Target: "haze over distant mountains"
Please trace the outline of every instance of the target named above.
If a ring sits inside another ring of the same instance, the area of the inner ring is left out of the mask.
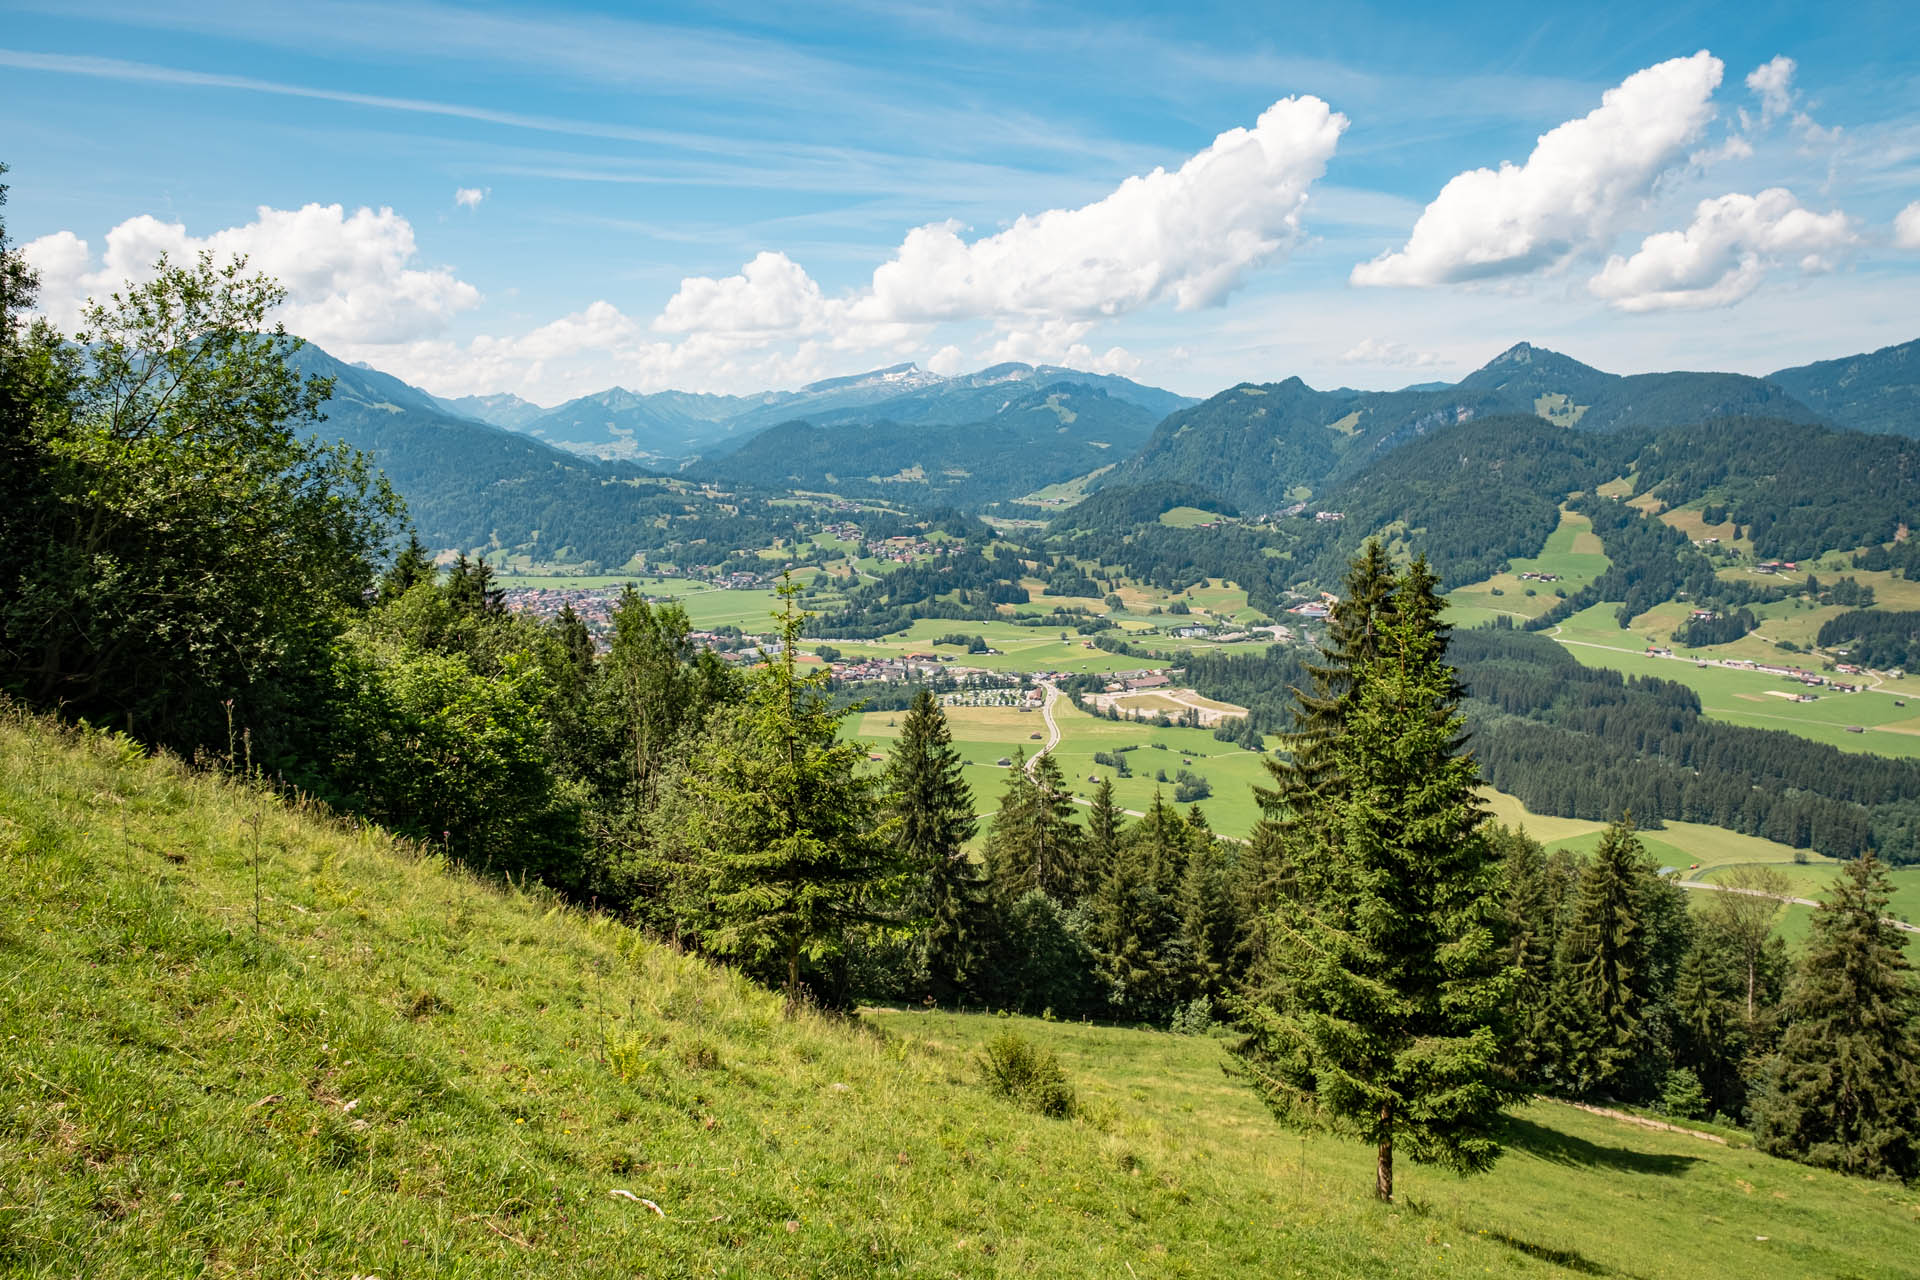
[[[1615,376],[1531,343],[1516,344],[1455,384],[1425,384],[1396,391],[1316,390],[1298,379],[1234,386],[1202,402],[1119,377],[1009,363],[950,378],[906,364],[784,391],[735,396],[607,391],[548,410],[507,394],[439,399],[377,370],[346,364],[309,345],[296,358],[302,369],[337,379],[322,430],[370,453],[408,503],[425,536],[440,546],[554,547],[593,544],[597,560],[648,537],[642,512],[694,500],[658,477],[772,494],[792,490],[878,499],[909,508],[989,508],[1071,480],[1081,492],[1144,485],[1190,486],[1252,516],[1340,492],[1406,444],[1476,422],[1520,416],[1589,438],[1733,418],[1848,429],[1920,438],[1920,340],[1853,357],[1790,368],[1764,378],[1704,371]]]
[[[1195,399],[1121,378],[1052,366],[1007,363],[950,378],[907,364],[816,382],[794,391],[770,391],[746,395],[715,395],[670,391],[638,393],[615,387],[546,410],[512,395],[472,396],[438,401],[451,412],[529,434],[575,452],[599,458],[632,460],[667,469],[699,457],[733,449],[757,431],[800,419],[820,426],[879,421],[951,425],[988,420],[1012,408],[1031,390],[1057,386],[1099,389],[1146,412],[1155,421]]]

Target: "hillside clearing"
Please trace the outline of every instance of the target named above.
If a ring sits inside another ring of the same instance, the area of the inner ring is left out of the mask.
[[[371,830],[287,811],[270,798],[141,754],[118,738],[59,735],[16,719],[0,723],[0,939],[15,975],[0,989],[0,1256],[16,1274],[134,1276],[1064,1275],[1545,1275],[1577,1270],[1679,1276],[1907,1273],[1914,1195],[1541,1102],[1515,1115],[1509,1157],[1488,1178],[1466,1181],[1411,1169],[1401,1205],[1371,1205],[1367,1151],[1335,1139],[1284,1134],[1220,1068],[1219,1040],[1019,1019],[1021,1029],[1059,1049],[1082,1096],[1076,1119],[1045,1121],[988,1096],[974,1081],[973,1047],[1006,1019],[947,1015],[782,1016],[777,999],[727,972],[536,894],[480,881]]]

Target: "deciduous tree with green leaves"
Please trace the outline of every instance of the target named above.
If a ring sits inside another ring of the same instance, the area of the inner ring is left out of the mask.
[[[151,279],[86,307],[82,332],[46,358],[65,367],[61,402],[40,401],[31,429],[46,499],[11,581],[0,592],[0,639],[18,691],[40,705],[129,726],[141,736],[183,747],[225,742],[225,704],[230,698],[258,742],[269,741],[329,663],[329,648],[373,584],[374,558],[399,523],[400,504],[361,454],[315,438],[329,383],[300,377],[285,359],[300,343],[267,319],[286,295],[274,282],[203,254],[192,266],[161,259]]]

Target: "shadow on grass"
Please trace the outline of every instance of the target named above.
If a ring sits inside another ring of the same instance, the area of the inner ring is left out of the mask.
[[[1665,1176],[1678,1176],[1700,1159],[1692,1156],[1644,1152],[1623,1147],[1603,1146],[1518,1117],[1509,1117],[1500,1138],[1510,1148],[1563,1165]]]
[[[1488,1232],[1486,1238],[1504,1245],[1530,1257],[1576,1273],[1600,1276],[1619,1274],[1573,1250],[1552,1248],[1517,1238],[1503,1232]]]

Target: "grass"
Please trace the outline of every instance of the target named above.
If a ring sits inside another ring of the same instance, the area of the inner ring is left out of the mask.
[[[1752,727],[1786,730],[1845,750],[1893,756],[1920,757],[1920,700],[1920,681],[1906,680],[1850,695],[1815,689],[1816,702],[1800,703],[1771,695],[1776,691],[1797,692],[1802,688],[1775,675],[1647,656],[1643,650],[1649,641],[1666,642],[1639,629],[1620,630],[1613,617],[1613,606],[1602,604],[1579,612],[1548,634],[1570,649],[1581,662],[1634,675],[1653,675],[1689,686],[1701,696],[1703,712],[1711,718]],[[1812,665],[1807,658],[1777,653],[1770,660],[1787,664]],[[1717,651],[1702,651],[1698,661],[1710,662],[1720,656]],[[1853,724],[1862,727],[1861,734],[1846,731]]]
[[[1284,1134],[1221,1068],[1219,1040],[1037,1020],[873,1011],[852,1019],[797,1012],[733,974],[545,896],[465,875],[419,849],[141,753],[116,737],[64,735],[13,718],[0,723],[0,950],[0,1270],[16,1275],[318,1277],[1049,1275],[1544,1276],[1579,1271],[1673,1276],[1909,1273],[1914,1195],[1540,1102],[1514,1115],[1506,1160],[1476,1181],[1404,1167],[1400,1205],[1371,1203],[1370,1152],[1353,1143]],[[975,1064],[987,1038],[1012,1026],[1058,1057],[1080,1102],[1070,1118],[1046,1119],[987,1092]]]
[[[1452,592],[1449,619],[1457,626],[1472,626],[1499,612],[1530,619],[1546,612],[1557,603],[1556,589],[1572,595],[1606,571],[1610,563],[1587,517],[1563,510],[1559,522],[1537,557],[1511,560],[1509,571]],[[1518,575],[1529,572],[1556,574],[1561,580],[1552,583],[1524,580]]]
[[[1756,1153],[1604,1119],[1551,1101],[1520,1108],[1505,1131],[1508,1153],[1488,1176],[1466,1180],[1401,1163],[1402,1204],[1379,1208],[1360,1199],[1371,1173],[1371,1153],[1356,1144],[1280,1132],[1247,1091],[1219,1069],[1226,1057],[1221,1040],[1076,1024],[1025,1022],[1021,1031],[1056,1054],[1089,1113],[1155,1119],[1135,1130],[1116,1157],[1139,1170],[1137,1180],[1179,1186],[1200,1206],[1212,1202],[1245,1205],[1244,1240],[1219,1242],[1198,1258],[1171,1248],[1134,1274],[1339,1274],[1341,1262],[1323,1252],[1322,1233],[1344,1231],[1356,1239],[1412,1236],[1415,1251],[1378,1259],[1378,1274],[1613,1274],[1681,1277],[1899,1273],[1906,1265],[1914,1208],[1909,1193],[1868,1191]],[[868,1015],[888,1031],[948,1053],[975,1053],[1009,1022],[989,1016],[876,1011]],[[1262,1244],[1276,1235],[1285,1235],[1294,1250],[1275,1271],[1260,1271]]]
[[[1223,518],[1220,513],[1189,506],[1177,506],[1159,515],[1159,523],[1166,526],[1178,528],[1192,528],[1219,521]]]
[[[1082,475],[1040,488],[1022,497],[1010,500],[1012,504],[1056,508],[1062,509],[1076,505],[1087,497],[1087,488],[1092,482],[1113,469],[1115,464],[1109,464]]]
[[[1198,802],[1213,829],[1223,835],[1245,837],[1259,816],[1251,788],[1268,782],[1261,756],[1214,738],[1210,730],[1159,727],[1136,721],[1108,721],[1060,700],[1054,712],[1063,737],[1054,754],[1069,787],[1080,799],[1090,799],[1100,778],[1112,779],[1116,803],[1127,810],[1144,813],[1156,789],[1172,804],[1173,779],[1181,768],[1208,778],[1214,794]],[[973,793],[976,812],[984,816],[995,812],[1007,780],[1007,770],[995,762],[1020,750],[1030,756],[1045,744],[1045,721],[1038,712],[1006,708],[951,707],[946,710],[956,746],[966,763],[964,773]],[[886,755],[898,735],[905,712],[871,712],[849,721],[847,733],[868,745],[871,754]],[[1132,777],[1121,778],[1113,767],[1094,762],[1094,754],[1124,752]],[[1159,783],[1155,774],[1164,770],[1170,781]],[[1183,813],[1193,805],[1177,805]]]

